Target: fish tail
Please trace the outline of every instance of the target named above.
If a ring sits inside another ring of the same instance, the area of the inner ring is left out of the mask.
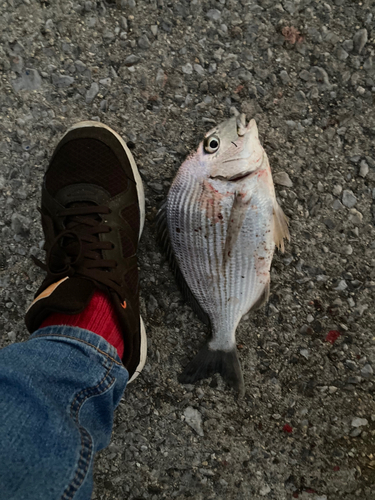
[[[208,345],[205,345],[185,368],[178,378],[179,382],[185,384],[191,384],[199,380],[207,378],[218,372],[229,386],[233,387],[238,393],[239,397],[244,396],[244,382],[241,368],[236,349],[228,351],[210,349]]]

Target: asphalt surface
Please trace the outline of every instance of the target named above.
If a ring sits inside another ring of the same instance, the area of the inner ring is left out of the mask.
[[[375,406],[374,402],[375,188],[375,4],[373,0],[354,1],[267,0],[173,1],[160,0],[84,1],[0,0],[0,347],[27,339],[23,316],[43,276],[31,263],[30,254],[43,259],[43,238],[37,207],[40,201],[40,183],[53,148],[67,127],[78,121],[92,119],[108,124],[123,136],[131,148],[144,180],[146,195],[146,224],[140,251],[142,310],[149,339],[149,357],[142,375],[127,391],[116,414],[112,443],[96,460],[94,499],[222,499],[329,500],[374,499],[375,470]],[[245,397],[238,401],[218,376],[189,387],[178,383],[177,376],[203,343],[207,332],[183,300],[155,238],[155,215],[181,162],[211,127],[230,116],[234,108],[255,120],[274,175],[278,198],[290,221],[291,241],[284,254],[276,254],[273,264],[269,306],[244,318],[237,331],[238,348],[246,385]]]

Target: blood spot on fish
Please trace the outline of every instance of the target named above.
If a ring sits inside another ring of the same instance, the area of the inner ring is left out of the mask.
[[[176,228],[176,232],[178,233],[182,232],[180,230],[180,228]]]
[[[219,212],[218,217],[221,221],[223,219],[223,215],[220,213]]]

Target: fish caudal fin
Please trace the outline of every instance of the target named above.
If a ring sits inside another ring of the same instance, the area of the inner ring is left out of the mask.
[[[207,344],[192,360],[185,368],[178,378],[179,382],[185,384],[191,384],[199,380],[207,378],[218,372],[226,382],[237,391],[240,397],[244,395],[244,380],[237,353],[236,348],[230,351],[216,350],[211,350]]]
[[[284,252],[285,249],[284,244],[284,239],[290,240],[290,235],[288,227],[288,219],[279,205],[275,200],[273,211],[274,233],[274,241],[277,248]]]

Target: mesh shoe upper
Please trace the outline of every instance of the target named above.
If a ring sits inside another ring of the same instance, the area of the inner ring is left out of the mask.
[[[52,158],[46,179],[46,188],[51,195],[55,195],[58,191],[64,187],[72,184],[85,183],[97,185],[105,189],[112,197],[117,195],[126,190],[128,182],[127,176],[124,176],[124,171],[121,164],[114,151],[108,146],[99,140],[91,138],[80,138],[71,140],[61,145],[58,150],[58,154],[55,154]],[[100,168],[92,168],[96,164],[100,164]]]

